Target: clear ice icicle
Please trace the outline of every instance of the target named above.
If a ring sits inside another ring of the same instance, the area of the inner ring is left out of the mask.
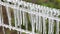
[[[59,34],[59,21],[57,21],[56,24],[56,34]]]
[[[46,34],[46,20],[45,22],[46,18],[44,16],[43,19],[43,34]]]
[[[53,34],[54,30],[54,23],[53,25],[54,21],[55,20],[49,19],[49,27],[48,34]]]

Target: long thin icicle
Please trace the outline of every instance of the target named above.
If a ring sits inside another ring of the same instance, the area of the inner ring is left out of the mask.
[[[36,31],[38,31],[38,16],[36,14]]]
[[[23,11],[23,25],[27,24],[26,23],[25,18],[26,20],[25,16],[25,13]]]
[[[56,34],[59,34],[59,21],[57,21],[56,24]]]
[[[49,25],[48,34],[51,34],[51,22],[49,18],[49,23],[48,27]]]
[[[20,9],[20,27],[22,24],[22,11]]]
[[[28,24],[27,15],[25,15],[26,17],[25,16],[26,20],[25,18],[26,22],[26,32],[28,29]]]
[[[51,31],[52,33],[50,34],[54,34],[54,20],[52,20],[51,23],[51,29],[52,27]]]
[[[20,27],[21,29],[22,21],[22,11],[20,9]],[[21,30],[20,33],[21,34]]]
[[[49,29],[48,34],[53,34],[54,30],[54,26],[53,22],[55,22],[51,19],[49,19]]]
[[[16,26],[18,29],[19,23],[19,10],[16,10],[16,14],[15,12],[16,16],[16,20],[17,20]]]
[[[20,14],[19,16],[19,10],[17,10],[17,21],[18,19],[17,26],[19,26],[20,28],[20,16],[19,18]],[[19,31],[17,31],[17,34],[19,34]],[[18,28],[19,27],[17,27],[17,28]]]
[[[17,11],[18,10],[14,9],[14,15],[15,23],[15,27],[17,27]]]
[[[39,34],[42,34],[42,19],[41,16],[39,16],[39,30],[40,31]],[[40,11],[39,12],[40,13]],[[40,15],[40,14],[39,15]]]
[[[9,26],[11,26],[11,15],[9,7],[6,7],[7,13],[8,18]],[[11,29],[10,28],[10,30],[11,30]]]
[[[35,26],[34,19],[34,15],[31,14],[31,20],[32,30],[32,34],[34,34]]]
[[[42,34],[42,27],[41,16],[39,16],[39,34]]]
[[[43,19],[43,34],[46,34],[46,20],[45,22],[46,18],[44,16]]]

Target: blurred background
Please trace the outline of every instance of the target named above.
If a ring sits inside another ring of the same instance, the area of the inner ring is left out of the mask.
[[[60,9],[60,0],[22,0],[24,1],[31,2],[39,5],[48,6],[48,7]]]

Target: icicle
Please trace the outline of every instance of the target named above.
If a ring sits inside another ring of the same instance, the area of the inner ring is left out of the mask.
[[[26,23],[25,18],[25,13],[23,11],[23,25],[27,24]]]
[[[21,28],[22,20],[22,15],[21,10],[17,10],[17,14],[18,24],[16,24],[20,27],[18,28]],[[18,34],[19,34],[19,32],[17,32]],[[20,33],[21,34],[21,31]]]
[[[32,34],[34,34],[35,27],[34,23],[35,25],[34,20],[34,15],[31,14],[31,20],[32,30]]]
[[[57,21],[56,24],[56,34],[59,34],[59,21]]]
[[[28,24],[27,15],[25,15],[25,19],[26,25],[26,30],[28,30]]]
[[[9,7],[6,7],[8,19],[9,23],[9,26],[11,26],[11,16]],[[11,31],[11,28],[10,29]]]
[[[18,26],[20,26],[20,16],[19,18],[20,14],[19,16],[19,10],[18,12]]]
[[[42,34],[42,27],[41,16],[39,16],[39,34]]]
[[[43,34],[46,34],[46,24],[45,20],[46,20],[44,16],[43,19]]]
[[[17,10],[17,23],[16,23],[19,27],[19,21],[20,23],[19,19],[20,21],[19,16],[19,10]]]
[[[20,27],[22,23],[22,13],[20,9],[18,12],[17,10],[17,13],[18,25]]]
[[[49,29],[48,34],[53,34],[54,30],[54,26],[53,21],[52,19],[49,19]]]
[[[22,23],[22,11],[20,9],[20,26]]]
[[[17,9],[16,10],[16,14],[15,12],[16,16],[16,22],[17,20],[16,25],[16,29],[18,27],[19,19],[19,13]]]
[[[20,13],[22,11],[19,10],[17,10],[17,14],[18,24],[19,28],[21,25],[20,19],[21,21],[20,16],[21,18]],[[14,1],[19,3],[20,0],[19,0]],[[19,9],[19,4],[18,7]]]
[[[19,14],[20,12],[19,16],[20,15],[19,17],[20,21],[19,19],[20,23],[19,25],[21,26],[19,26],[21,30],[21,28],[22,22],[22,13],[20,9]],[[20,30],[20,34],[21,34],[21,32]]]
[[[36,14],[36,30],[38,30],[38,16]]]
[[[49,18],[49,25],[48,34],[51,34],[51,22]]]
[[[14,15],[15,23],[15,27],[17,27],[17,11],[18,10],[14,9]]]
[[[51,31],[52,33],[50,34],[54,34],[54,20],[52,20],[51,23]]]

